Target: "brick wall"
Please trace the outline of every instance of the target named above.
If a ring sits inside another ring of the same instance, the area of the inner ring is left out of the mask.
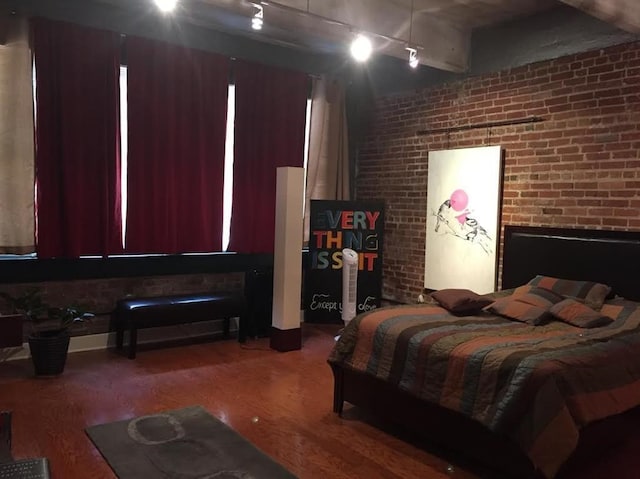
[[[90,323],[75,328],[74,335],[103,333],[109,331],[110,314],[114,308],[117,300],[129,295],[136,296],[155,296],[217,290],[218,291],[242,291],[244,280],[244,273],[231,273],[229,274],[203,274],[101,279],[69,281],[55,281],[42,283],[2,285],[0,290],[16,296],[29,289],[37,288],[41,290],[44,301],[53,306],[80,305],[97,315]],[[25,325],[24,331],[25,337],[29,332],[29,326]],[[3,308],[4,304],[0,304],[0,312],[6,312]]]
[[[426,211],[427,161],[429,150],[495,145],[502,145],[506,151],[501,224],[633,230],[640,228],[640,43],[632,43],[574,55],[463,80],[419,91],[379,99],[376,104],[369,134],[360,146],[359,171],[356,184],[358,199],[383,198],[386,202],[383,297],[412,303],[423,288]],[[542,117],[544,121],[539,123],[469,130],[447,134],[416,135],[417,131],[515,119],[530,116]]]

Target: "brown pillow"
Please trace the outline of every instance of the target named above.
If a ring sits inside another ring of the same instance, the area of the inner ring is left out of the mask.
[[[573,299],[568,298],[551,307],[550,312],[555,318],[572,325],[582,328],[592,328],[604,326],[613,322],[613,319],[604,315]]]
[[[564,297],[550,290],[534,286],[528,286],[526,291],[522,289],[518,288],[512,296],[522,302],[548,310],[552,306],[562,301]]]
[[[524,288],[519,292],[517,291],[512,295],[498,300],[489,306],[488,311],[512,319],[536,326],[548,322],[551,316],[549,310],[553,305],[563,301],[563,297],[549,290],[532,286]]]
[[[526,323],[535,326],[548,322],[550,315],[546,309],[520,301],[514,297],[509,297],[500,299],[489,306],[487,310],[491,312],[507,318]]]
[[[625,319],[638,308],[638,302],[627,300],[623,298],[615,298],[615,299],[607,301],[599,311],[603,315],[608,317],[615,321],[619,319]]]
[[[584,281],[570,280],[538,275],[527,284],[554,291],[556,293],[561,295],[566,298],[572,298],[577,300],[583,302],[592,309],[599,310],[602,306],[605,300],[611,292],[611,287],[604,284],[588,281]]]
[[[478,313],[485,307],[494,302],[485,296],[481,296],[474,292],[467,289],[443,289],[438,291],[431,293],[431,297],[437,301],[440,305],[451,313],[461,315]]]

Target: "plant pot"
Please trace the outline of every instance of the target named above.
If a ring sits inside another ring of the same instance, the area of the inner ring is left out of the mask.
[[[68,331],[63,330],[41,332],[38,336],[29,336],[28,342],[36,376],[54,376],[62,374],[64,370],[69,346],[70,338]]]

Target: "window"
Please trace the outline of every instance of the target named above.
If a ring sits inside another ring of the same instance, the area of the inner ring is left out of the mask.
[[[224,184],[223,225],[222,251],[227,251],[230,237],[230,226],[232,209],[234,133],[235,111],[235,86],[230,83],[228,91],[225,153]],[[128,182],[127,168],[128,152],[128,116],[127,67],[123,65],[120,68],[119,82],[120,90],[120,119],[121,193],[122,246],[126,247],[127,202]],[[306,108],[304,156],[304,167],[306,172],[308,162],[309,148],[311,111],[312,101],[308,98]],[[36,90],[35,75],[35,65],[34,63],[33,75],[34,115],[38,113],[35,107]]]
[[[120,136],[121,158],[121,203],[122,225],[122,242],[123,248],[125,247],[126,235],[127,199],[127,191],[128,187],[127,180],[127,165],[128,143],[128,134],[127,121],[128,117],[127,102],[127,66],[120,66],[120,73],[119,81],[120,91]]]
[[[227,111],[226,139],[225,148],[224,186],[223,228],[222,250],[227,251],[230,239],[230,228],[232,209],[233,191],[233,160],[234,138],[235,106],[235,87],[232,83],[229,87]]]
[[[303,198],[306,198],[306,177],[308,170],[309,151],[310,143],[311,123],[312,103],[312,99],[308,97],[306,106],[305,123],[305,132],[304,155],[303,165],[305,172],[305,184],[303,190]],[[304,210],[306,205],[306,201],[303,201],[303,218],[304,216]]]
[[[233,195],[233,162],[234,140],[235,108],[235,85],[230,84],[228,91],[226,135],[225,152],[224,185],[223,226],[222,250],[226,252],[229,245]],[[120,137],[121,149],[121,183],[122,213],[122,243],[124,248],[126,239],[127,189],[127,97],[127,66],[120,66],[120,123],[121,133]],[[312,100],[308,99],[306,105],[304,159],[305,172],[308,164],[310,130],[310,121]]]
[[[134,49],[133,41],[123,53],[122,34],[71,25],[60,26],[45,20],[39,27],[40,39],[38,55],[38,80],[51,77],[57,81],[42,81],[36,86],[35,60],[32,67],[34,104],[37,87],[41,102],[34,115],[55,125],[71,125],[75,121],[77,126],[64,131],[72,140],[64,144],[79,142],[80,148],[71,148],[67,153],[57,144],[55,135],[47,134],[55,129],[43,127],[37,138],[42,148],[38,157],[38,184],[40,207],[36,217],[36,230],[42,233],[37,252],[43,257],[121,254],[121,247],[133,252],[154,251],[158,254],[188,251],[225,251],[229,248],[231,219],[233,212],[234,167],[239,169],[239,158],[233,156],[239,145],[234,145],[235,122],[240,118],[236,114],[236,90],[234,85],[228,85],[231,59],[222,55],[205,54],[197,59],[210,67],[217,86],[216,95],[209,95],[211,83],[190,89],[190,96],[179,96],[184,92],[171,89],[163,94],[175,100],[175,108],[158,111],[157,119],[173,119],[172,110],[181,112],[175,118],[194,119],[192,125],[183,119],[180,124],[160,123],[157,128],[148,121],[145,90],[151,82],[138,80],[124,64],[117,71],[113,68],[126,52],[129,63],[133,61],[132,51],[141,51],[143,60],[147,43],[175,55],[178,48],[150,40]],[[311,104],[308,98],[308,76],[301,72],[296,72],[296,106],[290,117],[279,115],[287,126],[295,116],[296,124],[296,142],[282,140],[276,131],[261,129],[267,141],[279,141],[290,149],[279,158],[291,157],[294,164],[306,167],[308,156]],[[86,51],[79,48],[94,44],[104,45],[109,57],[96,56],[92,64],[99,77],[96,83],[105,85],[102,97],[96,93],[94,106],[80,94],[86,81],[84,75],[71,75],[55,61],[55,54],[71,45],[78,46],[73,65],[86,64]],[[159,178],[169,180],[175,176],[181,188],[179,194],[164,198],[165,209],[154,208],[157,214],[148,224],[159,225],[158,232],[147,226],[144,215],[161,201],[161,193],[174,190],[174,184],[151,183],[149,195],[142,188],[149,184],[143,176],[151,168],[156,168]],[[85,229],[96,232],[94,236],[61,234],[69,229],[57,227],[58,217],[67,220],[78,217],[89,223],[98,222],[98,227]],[[185,128],[189,128],[176,144],[177,149],[145,149],[145,136],[150,138],[162,130],[170,139]],[[292,75],[285,72],[284,77],[273,76],[274,83],[262,93],[281,91],[284,99],[291,95],[291,89],[285,86]],[[85,197],[92,201],[79,205],[68,193],[61,202],[56,195],[59,189],[68,192],[80,187],[85,188]],[[61,101],[77,104],[80,112],[66,121],[57,121],[67,109],[59,107]],[[175,166],[182,153],[199,159],[202,169]],[[216,99],[213,105],[204,109],[204,114],[195,114],[195,106],[209,97]],[[144,231],[153,231],[150,238],[160,237],[163,229],[167,230],[167,241],[154,243],[144,236]],[[74,86],[66,89],[74,94],[61,95],[62,88],[44,88],[59,81]],[[80,42],[56,40],[61,35],[83,35],[86,41]],[[88,163],[85,158],[94,158],[101,174],[83,170]],[[212,148],[201,149],[199,140],[215,138],[215,154]],[[109,134],[104,134],[85,119],[95,120],[96,126],[105,119]],[[184,247],[174,238],[207,238],[200,243],[185,243]],[[203,234],[179,234],[185,230],[181,221]],[[242,156],[246,168],[254,168],[253,155]],[[236,211],[246,195],[236,187]],[[251,199],[241,210],[247,212],[261,200]],[[140,157],[141,165],[129,162],[128,151]],[[183,53],[172,56],[167,53],[167,59],[175,59],[175,65],[183,65],[177,60],[184,59]],[[264,171],[270,175],[275,172],[267,160]],[[248,106],[257,105],[260,99],[248,97]],[[142,106],[139,117],[133,108],[139,101]],[[301,106],[306,98],[306,112],[303,120]],[[261,130],[259,122],[248,130]],[[149,67],[147,74],[153,78],[154,69]],[[138,136],[138,124],[132,124],[134,118],[142,127]],[[135,140],[143,144],[139,154]],[[186,70],[190,71],[193,62],[187,61]],[[78,127],[84,135],[73,136]],[[56,169],[66,173],[59,179]],[[100,215],[104,210],[109,216],[106,220]],[[120,214],[113,216],[114,208],[119,208]],[[171,228],[165,228],[163,221],[170,223]],[[225,106],[224,92],[229,92]],[[199,185],[197,195],[192,185]],[[262,201],[262,208],[272,208]],[[178,233],[172,230],[179,223]],[[266,158],[272,158],[267,149]],[[119,178],[112,176],[117,170]],[[207,171],[203,175],[194,172]],[[109,81],[103,82],[105,74]],[[83,147],[93,154],[85,153]],[[303,147],[303,158],[299,157]]]

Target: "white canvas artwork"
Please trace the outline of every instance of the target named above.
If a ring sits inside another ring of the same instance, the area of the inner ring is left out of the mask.
[[[469,289],[479,294],[486,294],[495,290],[497,265],[496,258],[497,242],[499,231],[499,213],[502,165],[502,148],[497,146],[429,152],[428,163],[427,210],[424,287],[428,289],[462,288]]]

